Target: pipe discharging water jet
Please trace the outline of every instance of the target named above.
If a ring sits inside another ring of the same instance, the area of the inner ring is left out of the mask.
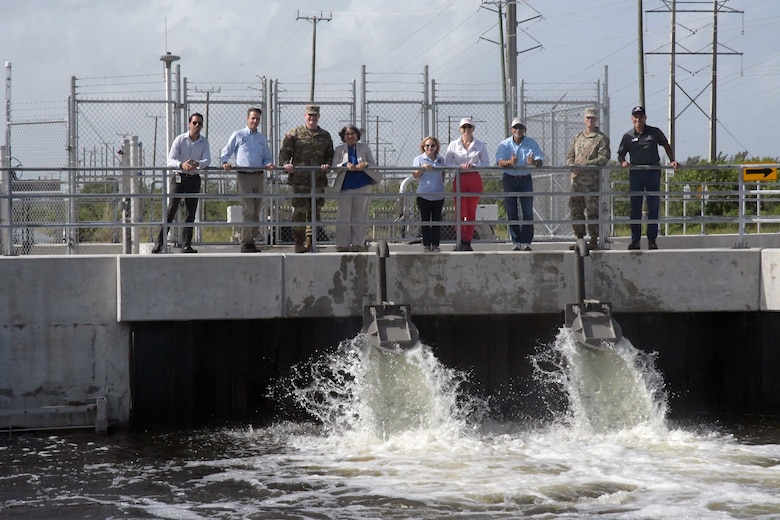
[[[363,306],[363,327],[361,332],[367,335],[372,346],[381,350],[393,352],[402,352],[413,348],[419,345],[419,333],[416,327],[411,321],[411,312],[408,304],[397,304],[387,299],[387,278],[385,261],[389,254],[389,248],[386,240],[380,240],[377,244],[377,255],[378,259],[377,280],[378,301],[376,305]]]
[[[611,316],[611,303],[585,298],[585,292],[584,257],[589,256],[589,251],[585,239],[581,238],[577,240],[574,252],[575,256],[575,293],[576,303],[567,304],[565,308],[565,323],[567,327],[571,328],[579,345],[595,349],[604,349],[607,344],[617,344],[622,338],[622,330],[620,326]]]

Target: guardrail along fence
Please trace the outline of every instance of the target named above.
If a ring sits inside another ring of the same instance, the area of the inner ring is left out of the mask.
[[[169,169],[124,166],[112,168],[0,168],[0,244],[4,255],[101,253],[137,253],[147,251],[144,245],[153,242],[163,222],[168,196]],[[739,246],[747,233],[772,233],[780,231],[780,186],[776,179],[777,165],[760,165],[760,169],[768,180],[751,180],[755,169],[745,165],[720,165],[663,169],[659,222],[661,235],[739,234]],[[409,167],[384,167],[382,181],[370,192],[367,239],[411,244],[420,240],[420,221],[416,205],[415,183]],[[199,199],[194,243],[205,245],[237,244],[241,215],[236,187],[234,173],[214,168],[204,172],[201,193],[192,195]],[[447,182],[443,220],[434,224],[442,227],[442,242],[454,242],[462,224],[476,225],[475,242],[498,243],[509,241],[507,225],[523,221],[507,222],[503,197],[524,194],[502,192],[501,168],[481,169],[484,185],[475,221],[464,221],[454,201],[463,195],[451,192],[451,182]],[[533,169],[535,241],[565,241],[573,238],[569,201],[571,195],[569,168],[544,167]],[[262,222],[256,240],[259,245],[280,246],[291,243],[292,192],[281,169],[265,173],[265,193],[257,196],[263,200]],[[598,222],[605,248],[610,247],[607,238],[630,235],[628,170],[613,166],[601,168],[600,211]],[[341,194],[327,190],[320,221],[306,221],[315,244],[332,245],[336,227],[352,223],[337,221],[336,210]],[[168,243],[176,246],[184,215],[169,225]],[[446,171],[449,180],[455,172]]]

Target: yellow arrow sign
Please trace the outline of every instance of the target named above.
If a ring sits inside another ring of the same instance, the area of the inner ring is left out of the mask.
[[[771,167],[758,164],[752,165],[743,165],[743,179],[745,182],[768,181],[777,181],[778,176],[776,167]]]

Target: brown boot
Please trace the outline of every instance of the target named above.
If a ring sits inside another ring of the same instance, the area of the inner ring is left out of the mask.
[[[295,253],[304,253],[308,250],[304,244],[304,240],[303,236],[297,235],[294,236],[295,244]]]

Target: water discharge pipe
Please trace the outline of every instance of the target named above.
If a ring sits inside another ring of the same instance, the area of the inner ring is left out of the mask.
[[[566,326],[571,328],[578,343],[586,347],[598,349],[608,348],[610,344],[614,345],[622,339],[622,330],[618,323],[611,317],[611,303],[585,299],[585,288],[584,257],[589,256],[589,250],[584,239],[580,238],[576,243],[574,251],[575,257],[575,295],[576,303],[565,305],[565,320]]]
[[[397,304],[387,299],[387,281],[386,260],[389,256],[389,248],[385,239],[377,242],[377,255],[378,259],[377,274],[377,289],[378,301],[376,305],[363,306],[363,327],[361,331],[369,337],[372,346],[381,350],[399,353],[413,348],[419,345],[419,332],[410,319],[410,306],[403,304]]]

